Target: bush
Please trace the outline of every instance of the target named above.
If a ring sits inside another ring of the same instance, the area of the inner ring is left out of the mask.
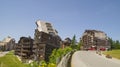
[[[57,67],[57,65],[53,63],[50,63],[49,62],[48,67]]]
[[[50,61],[48,62],[53,63],[55,64],[59,62],[62,56],[63,56],[69,52],[73,50],[72,49],[71,47],[67,47],[63,49],[62,48],[56,49],[54,49],[50,57],[49,58]]]

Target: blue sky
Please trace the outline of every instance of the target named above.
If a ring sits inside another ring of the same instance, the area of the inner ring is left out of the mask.
[[[42,20],[47,21],[53,24],[54,28],[56,28],[59,33],[60,37],[63,39],[67,37],[68,37],[72,38],[75,33],[76,36],[78,41],[81,36],[86,29],[94,29],[104,31],[108,36],[113,38],[115,40],[120,40],[120,30],[119,32],[120,26],[120,0],[0,0],[0,40],[1,40],[5,37],[10,36],[14,38],[18,41],[21,36],[32,36],[30,37],[34,38],[34,31],[36,27],[35,23],[38,19]]]

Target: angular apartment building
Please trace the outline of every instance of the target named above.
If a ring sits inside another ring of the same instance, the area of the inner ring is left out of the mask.
[[[30,37],[21,37],[19,41],[18,40],[18,44],[16,44],[15,49],[15,55],[18,55],[21,59],[24,63],[25,62],[29,59],[32,59],[30,60],[34,59],[34,55],[33,51],[34,51],[36,47],[37,46],[33,45],[33,41],[35,41]]]
[[[52,52],[53,48],[54,49],[60,48],[61,40],[61,39],[58,35],[58,33],[53,27],[51,23],[45,21],[41,21],[39,19],[36,23],[37,27],[35,30],[34,39],[34,45],[38,46],[37,47],[34,53],[35,53],[35,55],[37,59],[36,60],[40,59],[38,60],[44,60],[48,61],[49,57]]]
[[[108,40],[108,38],[106,34],[107,33],[102,32],[104,31],[92,30],[85,30],[85,32],[83,34],[82,39],[81,37],[82,43],[82,49],[85,50],[103,50],[110,49],[111,48],[110,44]]]

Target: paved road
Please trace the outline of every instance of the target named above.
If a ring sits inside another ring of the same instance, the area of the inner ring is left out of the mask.
[[[71,64],[72,67],[120,67],[120,61],[119,60],[115,61],[114,59],[110,59],[106,58],[103,56],[101,56],[97,54],[93,51],[78,51],[74,53],[72,57]]]
[[[4,51],[6,52],[0,52],[0,57],[1,57],[8,53],[8,51]]]

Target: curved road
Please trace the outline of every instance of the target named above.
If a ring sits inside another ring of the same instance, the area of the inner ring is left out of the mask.
[[[120,60],[109,59],[104,57],[105,56],[101,56],[95,53],[95,51],[78,51],[74,53],[72,57],[71,63],[71,67],[120,67]]]

